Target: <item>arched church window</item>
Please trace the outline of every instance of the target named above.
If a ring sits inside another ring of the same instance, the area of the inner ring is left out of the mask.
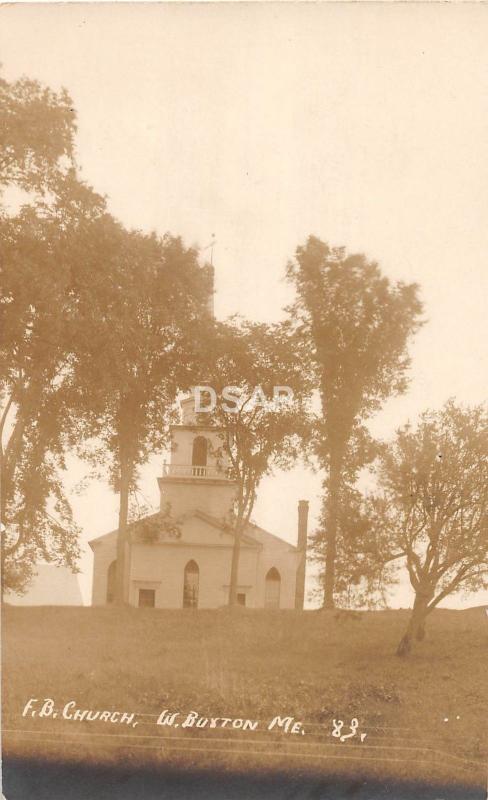
[[[202,436],[198,436],[193,440],[192,458],[193,474],[201,475],[205,473],[205,468],[207,464],[207,456],[208,444],[206,438]]]
[[[113,560],[110,564],[107,571],[107,582],[106,603],[111,604],[115,601],[116,581],[116,569],[117,561]]]
[[[184,571],[183,605],[184,608],[198,608],[199,579],[199,568],[197,564],[193,559],[186,564]]]
[[[280,574],[276,568],[272,567],[266,575],[265,582],[265,608],[280,608],[280,599],[281,579]]]

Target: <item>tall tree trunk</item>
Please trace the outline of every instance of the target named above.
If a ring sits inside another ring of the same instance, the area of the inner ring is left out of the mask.
[[[409,655],[412,649],[413,643],[415,639],[420,640],[424,638],[425,632],[425,621],[428,614],[428,606],[429,598],[417,594],[414,603],[411,616],[404,635],[399,644],[396,653],[399,657],[404,657]]]
[[[242,519],[235,528],[234,543],[233,545],[230,578],[229,597],[228,603],[229,607],[235,607],[237,603],[238,571],[240,555]]]
[[[127,457],[123,455],[120,460],[120,484],[119,515],[117,543],[116,580],[115,603],[119,605],[127,604],[129,599],[128,594],[128,589],[127,572],[130,565],[128,563],[128,547],[127,534],[129,503],[129,498],[131,471]]]
[[[2,519],[5,525],[6,519],[6,508],[8,500],[14,490],[14,478],[16,466],[21,458],[22,453],[23,437],[26,426],[26,420],[19,411],[14,427],[7,444],[2,454],[1,502],[1,507]]]
[[[326,551],[324,585],[324,600],[323,607],[326,609],[335,609],[334,597],[335,577],[335,568],[337,541],[337,534],[338,526],[342,461],[341,453],[337,451],[331,453],[329,473],[329,487],[328,508],[326,524]]]
[[[1,572],[2,576],[1,585],[1,603],[4,603],[5,591],[5,566],[6,558],[14,553],[20,546],[23,536],[19,536],[17,542],[10,546],[6,545],[7,533],[7,504],[15,490],[14,474],[16,465],[20,458],[22,451],[22,439],[26,425],[26,421],[19,411],[11,434],[5,449],[0,441],[0,523],[3,527],[0,533],[1,539]],[[4,426],[11,403],[10,400],[3,414],[0,429],[0,437],[2,436]]]
[[[419,641],[423,641],[425,637],[425,617],[420,623],[416,632],[416,639]]]
[[[254,503],[254,487],[250,487],[246,492],[241,482],[238,489],[238,494],[236,506],[237,510],[236,519],[234,527],[234,541],[232,553],[228,605],[233,608],[237,603],[238,574],[240,555],[240,551],[242,534],[249,520],[251,511]]]

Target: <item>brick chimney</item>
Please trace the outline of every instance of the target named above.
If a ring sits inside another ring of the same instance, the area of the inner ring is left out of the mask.
[[[309,505],[308,501],[300,500],[298,504],[298,536],[297,540],[298,556],[298,560],[296,573],[295,610],[302,610],[304,605],[307,544],[308,515]]]

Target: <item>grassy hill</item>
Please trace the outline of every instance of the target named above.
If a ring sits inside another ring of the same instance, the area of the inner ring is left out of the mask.
[[[165,763],[194,769],[215,768],[226,772],[252,768],[261,772],[344,774],[372,779],[424,780],[475,787],[486,785],[486,661],[488,645],[488,624],[482,607],[464,611],[436,610],[428,622],[427,638],[407,661],[393,654],[409,618],[407,610],[349,613],[228,610],[211,611],[56,607],[4,608],[4,683],[3,706],[4,747],[6,756],[92,764],[122,763],[137,766]],[[81,709],[135,712],[137,725],[63,719],[62,709],[69,700]],[[191,710],[201,717],[257,720],[257,729],[187,727],[180,724]],[[53,698],[58,717],[21,716],[28,698]],[[275,715],[290,716],[303,723],[303,735],[266,728]],[[358,719],[357,735],[343,742],[332,735],[334,718],[344,720],[346,734],[353,717]],[[178,726],[157,726],[156,721],[162,710],[179,711]]]

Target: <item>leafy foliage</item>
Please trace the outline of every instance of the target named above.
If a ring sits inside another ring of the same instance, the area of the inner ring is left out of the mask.
[[[473,590],[488,586],[488,446],[488,415],[485,407],[462,408],[449,401],[439,412],[424,412],[415,430],[409,424],[399,430],[395,440],[383,453],[378,473],[380,489],[375,524],[390,547],[390,558],[404,558],[415,595],[415,603],[409,627],[399,649],[401,656],[409,651],[414,637],[422,634],[425,617],[447,596],[461,590]]]
[[[352,608],[387,608],[390,590],[398,581],[396,563],[390,558],[391,550],[389,540],[384,531],[377,523],[379,499],[371,496],[366,497],[357,490],[344,483],[340,499],[336,556],[336,577],[335,590],[336,602],[339,607]],[[327,502],[324,498],[318,529],[312,535],[311,546],[312,560],[317,564],[319,583],[323,585],[325,568],[326,546]]]
[[[75,281],[79,299],[77,311],[85,323],[74,347],[74,391],[89,391],[91,412],[86,418],[84,437],[96,437],[97,447],[92,454],[99,464],[102,453],[112,488],[120,493],[117,590],[118,603],[123,601],[127,561],[126,532],[129,509],[129,494],[137,487],[138,469],[146,461],[149,454],[162,449],[167,440],[170,422],[175,420],[174,402],[178,391],[186,389],[197,376],[207,328],[211,324],[207,308],[210,290],[210,270],[199,265],[197,251],[185,247],[180,239],[167,235],[162,238],[126,230],[112,219],[104,217],[92,232],[90,249],[85,254]]]
[[[409,362],[406,346],[411,335],[418,329],[421,309],[415,284],[407,285],[401,282],[393,285],[382,274],[376,263],[368,261],[364,255],[348,255],[344,248],[334,248],[312,235],[303,246],[297,247],[295,259],[288,264],[287,277],[296,287],[297,299],[289,311],[298,331],[308,346],[310,370],[320,389],[322,415],[315,428],[314,448],[321,464],[327,471],[327,519],[323,530],[326,537],[324,584],[324,599],[326,607],[333,607],[336,578],[337,539],[341,513],[341,498],[344,494],[344,480],[353,481],[358,471],[375,453],[364,423],[390,395],[405,392]]]
[[[232,388],[239,400],[218,404],[213,415],[213,421],[222,431],[222,448],[229,458],[232,478],[236,481],[237,488],[233,513],[227,522],[234,534],[234,543],[229,592],[229,604],[235,605],[236,599],[238,567],[241,537],[250,519],[261,479],[275,467],[288,468],[299,458],[301,444],[308,431],[309,410],[307,402],[310,389],[303,367],[301,341],[292,332],[288,323],[269,325],[250,322],[234,318],[231,322],[218,326],[212,349],[212,363],[209,367],[209,383],[220,396],[225,386]],[[287,386],[293,393],[291,399],[273,402],[273,388]]]
[[[24,79],[12,84],[0,79],[0,103],[2,158],[0,164],[0,190],[12,187],[27,191],[26,202],[15,215],[5,205],[0,208],[0,260],[2,287],[0,306],[1,341],[0,394],[2,406],[0,422],[1,492],[1,511],[7,534],[2,553],[4,588],[23,589],[28,581],[35,561],[41,558],[76,567],[78,531],[62,488],[61,473],[64,467],[64,450],[76,424],[79,408],[73,408],[68,389],[72,372],[72,345],[79,321],[76,313],[77,299],[72,280],[76,265],[85,248],[87,227],[105,210],[103,200],[77,180],[73,150],[75,127],[71,101],[66,93],[57,94],[35,82]]]
[[[181,527],[181,520],[174,518],[171,513],[171,506],[168,502],[165,508],[154,514],[144,516],[136,520],[134,534],[138,538],[142,539],[144,542],[153,544],[165,539],[180,539],[182,534]]]
[[[0,186],[14,185],[26,190],[33,190],[44,193],[53,189],[56,183],[74,164],[74,137],[76,132],[75,115],[72,100],[65,90],[57,93],[37,82],[24,77],[12,84],[0,77]]]

